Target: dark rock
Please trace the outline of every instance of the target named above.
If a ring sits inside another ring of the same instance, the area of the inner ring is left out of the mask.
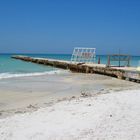
[[[83,92],[81,93],[81,97],[90,97],[91,95],[91,94]]]
[[[30,105],[26,107],[28,108],[36,108],[36,107],[30,104]]]
[[[18,114],[19,113],[20,114],[24,112],[21,111],[17,111],[14,113]]]

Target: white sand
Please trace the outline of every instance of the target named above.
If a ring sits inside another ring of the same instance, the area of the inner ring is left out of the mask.
[[[0,119],[0,140],[78,140],[94,140],[98,139],[105,140],[103,139],[110,140],[140,140],[140,90],[134,90],[132,91],[126,91],[99,95],[94,97],[76,99],[69,101],[63,101],[55,104],[55,105],[45,108],[43,108],[37,111],[32,113],[28,113],[17,115],[8,118]]]
[[[37,108],[40,107],[44,107],[44,103],[54,102],[59,99],[67,97],[76,96],[80,96],[81,92],[85,92],[87,93],[94,94],[98,92],[106,92],[114,90],[120,91],[128,89],[140,89],[140,84],[137,84],[133,82],[130,82],[106,76],[95,74],[88,74],[74,73],[64,72],[64,73],[48,75],[39,76],[23,77],[12,78],[0,80],[0,114],[1,112],[0,118],[14,114],[14,112],[19,111],[26,111],[27,106],[31,104],[37,106]]]

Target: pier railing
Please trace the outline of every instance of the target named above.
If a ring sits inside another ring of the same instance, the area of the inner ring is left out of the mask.
[[[116,65],[117,67],[124,67],[124,66],[127,66],[128,67],[130,66],[130,60],[131,60],[131,56],[130,55],[126,55],[126,54],[112,54],[112,55],[108,55],[108,64],[107,65],[109,67],[113,66],[111,65],[112,60],[113,62],[117,62],[117,65]],[[122,63],[123,63],[123,64]],[[113,65],[114,66],[114,65]]]

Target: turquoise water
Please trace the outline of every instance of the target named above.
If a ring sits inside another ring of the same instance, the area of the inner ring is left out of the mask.
[[[19,60],[11,59],[12,54],[5,54],[1,55],[0,56],[0,79],[8,77],[25,76],[41,74],[42,73],[53,72],[57,70],[59,69],[57,69],[52,67],[41,65],[36,64],[28,62],[21,61]],[[51,58],[55,59],[70,60],[71,56],[72,55],[66,54],[23,54],[33,57],[38,57]],[[131,66],[138,66],[138,63],[140,59],[140,56],[133,56],[131,62]],[[100,55],[101,63],[106,64],[107,62],[107,56]],[[99,57],[97,54],[96,58],[96,62],[97,62]]]
[[[41,72],[53,70],[53,68],[51,67],[47,67],[42,65],[38,65],[33,63],[29,63],[22,61],[14,59],[11,58],[11,55],[1,55],[0,58],[0,73],[10,72],[11,73],[28,73],[37,72]]]

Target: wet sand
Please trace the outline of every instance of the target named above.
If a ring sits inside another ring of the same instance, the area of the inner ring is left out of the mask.
[[[5,117],[19,113],[24,113],[30,111],[34,111],[41,107],[45,107],[49,105],[53,104],[62,100],[66,100],[72,98],[78,97],[82,94],[92,95],[97,94],[102,94],[109,93],[113,91],[120,91],[125,90],[140,89],[140,85],[136,83],[125,81],[110,77],[101,75],[93,74],[83,74],[77,73],[63,72],[65,73],[58,74],[48,75],[29,77],[12,78],[0,80],[0,116],[1,118]]]

